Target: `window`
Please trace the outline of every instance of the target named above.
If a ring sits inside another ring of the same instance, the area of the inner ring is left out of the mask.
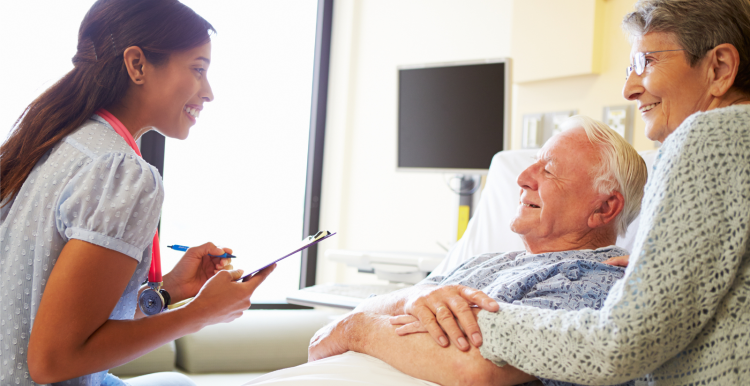
[[[45,1],[17,1],[3,2],[3,10],[0,14],[0,33],[5,36],[4,49],[13,63],[8,63],[12,69],[3,80],[3,91],[0,95],[0,141],[4,141],[15,122],[29,103],[73,68],[71,60],[76,51],[78,31],[82,19],[94,1],[90,0],[75,0],[63,1],[47,0]]]
[[[318,2],[305,0],[263,1],[229,1],[183,0],[186,4],[213,24],[218,33],[212,37],[212,61],[208,76],[216,99],[205,106],[187,141],[167,139],[164,151],[164,182],[166,194],[161,223],[162,266],[165,273],[172,268],[183,253],[167,249],[166,245],[177,244],[193,246],[209,241],[232,248],[238,257],[233,264],[237,268],[249,269],[253,261],[263,257],[276,256],[301,240],[305,209],[308,166],[311,101],[313,90]],[[19,71],[10,80],[8,91],[0,96],[0,135],[4,139],[23,108],[39,94],[72,68],[70,59],[74,54],[80,20],[94,1],[47,2],[49,6],[39,7],[39,3],[13,2],[0,19],[6,36],[21,36],[12,40],[10,51],[17,53]],[[283,302],[286,294],[300,287],[300,256],[285,260],[254,295],[254,302]],[[323,85],[327,84],[327,70]],[[328,26],[330,34],[330,9]]]
[[[198,245],[208,241],[233,248],[238,258],[233,261],[235,268],[250,269],[253,261],[281,254],[287,245],[294,246],[302,237],[303,218],[315,42],[317,2],[306,0],[260,1],[215,1],[187,0],[183,2],[211,22],[218,32],[212,39],[212,62],[207,75],[216,99],[206,104],[187,141],[167,139],[164,157],[164,184],[166,193],[161,222],[162,266],[167,273],[183,253],[164,248],[169,244]],[[254,301],[283,302],[287,293],[299,288],[300,256],[286,259],[254,294]]]

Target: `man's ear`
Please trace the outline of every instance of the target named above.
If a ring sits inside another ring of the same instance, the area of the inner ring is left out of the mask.
[[[624,198],[620,192],[615,191],[610,195],[600,202],[600,206],[591,214],[588,220],[588,224],[589,228],[593,229],[604,226],[611,223],[622,211],[624,207]]]
[[[724,43],[717,46],[711,50],[707,56],[707,60],[709,60],[709,77],[710,85],[709,92],[715,97],[720,97],[727,93],[734,83],[737,74],[740,61],[738,50],[732,44]]]
[[[146,59],[144,54],[140,47],[134,46],[130,46],[124,52],[124,62],[131,81],[139,85],[143,84],[145,81],[145,71]]]

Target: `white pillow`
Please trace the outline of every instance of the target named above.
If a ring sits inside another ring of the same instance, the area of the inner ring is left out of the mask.
[[[463,236],[449,251],[444,261],[432,272],[431,276],[447,274],[454,268],[470,258],[485,253],[525,250],[525,247],[519,236],[510,230],[510,224],[516,213],[519,200],[519,187],[517,183],[517,178],[520,173],[533,163],[538,150],[513,150],[500,152],[495,155],[491,163],[485,186],[478,204]],[[630,251],[632,247],[640,218],[640,215],[630,225],[624,237],[618,237],[616,245]],[[650,176],[657,150],[638,152],[643,157]]]

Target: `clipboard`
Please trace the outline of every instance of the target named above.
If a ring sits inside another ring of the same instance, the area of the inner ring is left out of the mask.
[[[239,281],[244,282],[248,280],[254,275],[260,271],[282,260],[314,245],[336,234],[335,232],[332,233],[328,231],[320,231],[314,235],[311,235],[304,239],[302,241],[293,251],[281,257],[269,262],[264,262],[260,268],[254,270],[248,274],[242,277]]]

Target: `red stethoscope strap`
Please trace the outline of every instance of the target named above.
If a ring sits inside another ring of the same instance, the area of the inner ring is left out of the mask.
[[[142,156],[133,137],[125,127],[116,117],[106,110],[102,108],[95,113],[100,116],[108,122],[113,128],[128,144],[138,156]],[[152,253],[152,258],[148,278],[149,283],[162,283],[162,276],[160,258],[160,250],[159,246],[158,229],[153,238]]]
[[[152,252],[152,259],[150,268],[149,272],[148,281],[154,283],[162,283],[162,276],[160,258],[160,250],[159,246],[158,229],[153,239]]]

